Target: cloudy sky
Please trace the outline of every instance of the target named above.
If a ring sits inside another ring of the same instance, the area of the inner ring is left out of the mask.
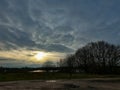
[[[42,58],[44,61],[49,60],[57,61],[61,58],[63,58],[67,54],[72,53],[77,49],[83,46],[89,42],[102,40],[115,44],[120,44],[120,0],[0,0],[0,66],[14,67],[35,66],[40,66],[43,61],[38,59],[40,59],[42,53]]]

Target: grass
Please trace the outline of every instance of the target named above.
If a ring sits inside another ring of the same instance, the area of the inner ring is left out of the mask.
[[[1,83],[3,81],[11,81],[26,80],[49,80],[64,79],[78,79],[93,78],[115,78],[120,77],[120,76],[116,75],[102,75],[88,74],[72,74],[72,76],[71,76],[67,73],[0,73],[0,79]]]

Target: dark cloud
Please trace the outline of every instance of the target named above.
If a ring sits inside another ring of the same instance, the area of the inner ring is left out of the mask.
[[[14,49],[18,47],[26,46],[30,47],[28,46],[33,46],[34,44],[34,43],[31,39],[30,35],[27,33],[23,31],[21,31],[16,28],[8,27],[9,26],[4,26],[0,25],[0,42],[4,44],[4,46],[2,47],[0,47],[2,49],[9,49],[13,48]]]
[[[25,47],[26,49],[33,50],[53,51],[60,52],[72,52],[76,49],[82,46],[91,41],[103,40],[116,44],[120,44],[120,30],[119,32],[120,26],[120,11],[119,13],[120,7],[120,0],[1,0],[0,3],[0,50],[5,50],[21,48]]]
[[[17,43],[22,44],[28,46],[32,43],[42,44],[47,46],[48,44],[52,45],[52,43],[64,44],[65,47],[69,47],[74,48],[72,49],[78,48],[76,44],[78,41],[82,41],[79,44],[87,43],[89,41],[100,40],[104,40],[104,39],[111,42],[110,40],[114,43],[118,43],[119,39],[119,24],[120,22],[119,17],[120,13],[118,12],[120,8],[119,4],[118,4],[120,1],[119,0],[113,1],[115,0],[99,0],[101,1],[95,0],[90,0],[92,1],[86,0],[57,0],[50,0],[52,1],[46,0],[35,0],[37,1],[31,0],[14,0],[8,1],[10,0],[5,0],[0,2],[2,5],[0,7],[1,11],[0,16],[0,23],[1,27],[0,29],[1,31],[4,27],[4,33],[2,30],[2,32],[4,36],[1,36],[0,39],[4,38],[5,42],[9,35],[10,36],[9,41],[15,44]],[[10,29],[19,34],[21,38],[17,39],[16,38],[15,33],[11,34],[8,29]],[[114,41],[112,40],[113,38],[112,34],[116,34],[116,36],[114,39]],[[29,32],[29,35],[25,34]]]
[[[74,51],[74,50],[61,44],[50,44],[46,46],[46,50],[50,51],[63,52],[70,52]]]

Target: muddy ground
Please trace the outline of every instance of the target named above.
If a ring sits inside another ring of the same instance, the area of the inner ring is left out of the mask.
[[[23,81],[16,81],[4,82],[0,82],[0,90],[120,90],[120,79],[116,79],[118,78],[114,79],[110,78],[106,79],[103,78],[99,79],[95,78],[97,79],[90,79],[74,80],[47,80],[49,81],[45,80],[39,80]]]

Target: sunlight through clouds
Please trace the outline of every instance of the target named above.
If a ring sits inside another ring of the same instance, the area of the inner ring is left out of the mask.
[[[4,62],[8,64],[5,65],[10,65],[12,66],[12,62],[16,63],[16,66],[19,65],[25,66],[32,63],[33,64],[40,64],[48,60],[56,61],[60,59],[60,58],[64,58],[67,54],[73,53],[79,48],[83,46],[92,41],[99,41],[103,40],[114,44],[119,44],[120,40],[120,11],[119,13],[120,7],[120,0],[0,0],[0,62]],[[44,54],[42,53],[40,52],[44,52]],[[10,64],[9,64],[10,60],[11,62]]]
[[[21,61],[28,62],[29,65],[30,63],[33,64],[39,64],[37,63],[41,64],[47,61],[48,60],[56,62],[60,59],[58,58],[61,58],[65,57],[66,54],[65,53],[51,52],[36,51],[24,50],[13,50],[9,51],[1,51],[0,54],[0,58],[3,59],[2,61],[3,63],[4,59],[7,59],[8,63],[9,61],[16,62],[17,64],[17,60],[19,63]]]

